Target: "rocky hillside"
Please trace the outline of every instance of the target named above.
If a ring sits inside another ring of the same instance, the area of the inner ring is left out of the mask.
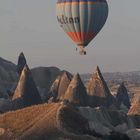
[[[4,58],[0,58],[0,98],[5,97],[3,98],[8,98],[8,94],[9,94],[13,91],[14,91],[16,84],[18,76],[18,75],[16,71],[16,65],[11,62],[8,61],[3,59]]]
[[[131,107],[127,89],[124,84],[121,84],[119,88],[116,97],[112,95],[108,86],[98,66],[91,76],[89,81],[85,84],[78,73],[73,75],[65,71],[61,71],[61,70],[55,67],[41,67],[30,70],[27,64],[26,59],[23,53],[20,53],[17,66],[12,63],[2,59],[0,59],[1,63],[0,71],[2,91],[0,102],[0,140],[13,140],[18,139],[25,140],[29,139],[40,140],[139,140],[140,138],[139,132],[140,126],[140,112],[139,108],[140,104],[140,99],[135,100]],[[4,82],[7,80],[9,82]],[[8,113],[4,113],[8,111]],[[42,103],[47,102],[44,104]]]
[[[0,59],[0,98],[7,98],[12,97],[15,89],[17,85],[19,76],[24,66],[22,65],[26,64],[26,59],[23,53],[19,54],[18,65],[16,65],[13,63],[9,61],[5,60],[1,58]],[[53,82],[54,82],[58,75],[62,74],[64,71],[59,69],[55,67],[36,67],[38,68],[34,68],[31,70],[33,78],[41,96],[43,99],[44,101],[48,96],[47,94]]]
[[[13,140],[17,139],[24,140],[30,139],[39,140],[68,140],[66,139],[75,140],[97,140],[99,139],[92,136],[89,136],[85,135],[88,130],[88,124],[87,120],[83,117],[74,109],[66,105],[60,104],[42,104],[44,105],[35,106],[17,111],[15,112],[11,112],[4,114],[0,116],[0,139],[3,140]]]
[[[26,59],[23,53],[22,52],[19,56],[17,63],[17,65],[13,64],[13,63],[8,61],[1,58],[0,59],[0,98],[5,97],[3,98],[8,98],[8,95],[12,96],[17,84],[18,80],[18,73],[20,76],[21,71],[26,63],[27,63]],[[52,84],[56,79],[58,75],[62,75],[64,71],[59,69],[55,67],[36,67],[38,68],[34,68],[31,70],[33,78],[41,96],[44,101],[47,100],[48,96],[47,92],[48,93]],[[111,82],[114,81],[118,81],[117,83],[115,82],[115,84],[117,87],[119,82],[120,84],[119,75],[117,78],[117,73],[115,77],[111,75],[114,73],[103,73],[103,75],[105,79],[111,88],[112,88],[112,84],[110,86],[110,80]],[[129,75],[134,78],[131,78],[131,83],[135,84],[136,83],[132,81],[138,81],[140,80],[135,80],[139,78],[139,73],[137,72],[133,72],[130,74],[128,74],[124,77],[130,77]],[[83,83],[84,82],[90,79],[90,75],[80,75],[82,79]],[[129,96],[134,97],[134,93],[138,92],[138,90],[135,90],[135,86],[134,88],[129,87],[132,94],[129,93]],[[127,81],[123,78],[121,78],[121,81]],[[121,74],[121,77],[123,77],[123,74]],[[114,90],[117,91],[117,89]],[[69,74],[71,75],[70,72]],[[114,87],[114,84],[113,85]]]
[[[0,115],[0,140],[13,140],[17,139],[24,140],[30,139],[37,140],[68,140],[66,139],[73,140],[112,140],[116,139],[123,140],[129,140],[129,138],[126,134],[128,133],[130,137],[131,135],[130,130],[134,130],[133,122],[127,116],[123,115],[123,113],[115,111],[109,111],[105,108],[94,108],[96,109],[84,107],[75,108],[69,104],[61,103],[52,103],[48,104],[44,104],[30,107],[13,112],[5,113],[7,114]],[[115,116],[115,118],[112,117]]]
[[[110,110],[104,107],[98,107],[94,108],[88,107],[79,107],[80,113],[88,120],[89,124],[90,130],[102,135],[110,135],[112,131],[114,131],[120,133],[124,133],[124,134],[131,129],[134,129],[136,127],[132,119],[123,112],[116,110]]]

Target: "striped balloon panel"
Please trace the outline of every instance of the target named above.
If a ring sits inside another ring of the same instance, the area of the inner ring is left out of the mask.
[[[106,2],[106,0],[58,0],[57,3],[62,3],[75,2]]]
[[[60,25],[63,29],[77,45],[83,46],[87,46],[91,40],[95,37],[105,24],[108,14],[108,6],[106,0],[58,0],[56,7],[57,12],[57,18]]]

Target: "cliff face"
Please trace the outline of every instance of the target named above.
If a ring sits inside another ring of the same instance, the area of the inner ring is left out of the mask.
[[[31,72],[26,64],[23,69],[17,85],[17,87],[14,93],[12,100],[16,100],[20,98],[23,100],[23,104],[24,106],[28,106],[36,104],[42,103],[42,101],[37,89],[32,77]]]
[[[99,68],[98,66],[96,70],[92,75],[92,76],[87,84],[86,83],[87,92],[89,96],[89,102],[90,106],[94,107],[103,105],[104,106],[109,106],[115,103],[115,99],[114,98],[111,94],[109,89],[103,77]]]

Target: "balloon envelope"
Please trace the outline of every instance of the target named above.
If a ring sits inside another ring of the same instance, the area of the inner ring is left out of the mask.
[[[68,35],[78,46],[83,47],[83,48],[87,46],[93,38],[97,35],[104,25],[106,21],[108,14],[108,5],[106,1],[107,0],[58,0],[57,3],[56,7],[57,19],[63,29]]]

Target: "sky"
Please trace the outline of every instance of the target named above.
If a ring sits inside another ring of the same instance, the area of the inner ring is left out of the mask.
[[[69,38],[62,30],[57,22],[56,17],[56,13],[55,6],[56,0],[0,0],[0,57],[11,61],[17,63],[18,56],[20,52],[24,52],[25,56],[26,56],[29,67],[34,68],[32,67],[44,66],[48,67],[51,66],[55,66],[61,69],[64,69],[74,73],[78,72],[81,73],[88,73],[94,71],[98,64],[103,72],[120,72],[135,71],[140,70],[140,14],[140,10],[139,6],[140,4],[140,0],[108,0],[109,10],[109,14],[108,19],[103,29],[97,36],[89,45],[86,49],[88,54],[85,56],[80,56],[78,52],[75,51],[75,44]]]

